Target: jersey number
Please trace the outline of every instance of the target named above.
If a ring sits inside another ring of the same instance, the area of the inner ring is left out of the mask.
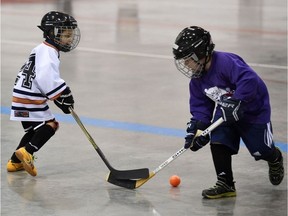
[[[29,89],[33,88],[32,87],[32,82],[35,77],[36,77],[35,70],[35,54],[31,54],[28,61],[27,61],[25,65],[22,66],[21,71],[23,76],[25,76],[25,77],[22,82],[22,87]]]

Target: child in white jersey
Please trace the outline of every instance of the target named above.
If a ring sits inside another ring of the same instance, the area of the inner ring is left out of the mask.
[[[68,52],[76,48],[80,40],[80,31],[78,27],[77,22],[72,16],[61,12],[51,11],[43,16],[41,23],[38,27],[42,30],[45,41],[33,49],[26,63],[23,65],[18,74],[14,86],[10,120],[21,121],[25,133],[16,149],[7,164],[7,171],[12,172],[23,170],[25,169],[31,176],[37,176],[37,171],[33,161],[34,159],[33,154],[41,148],[55,133],[59,126],[49,108],[47,101],[52,100],[64,113],[69,114],[69,107],[73,107],[74,101],[70,88],[66,84],[64,80],[60,77],[59,66],[60,62],[59,57],[59,51]]]

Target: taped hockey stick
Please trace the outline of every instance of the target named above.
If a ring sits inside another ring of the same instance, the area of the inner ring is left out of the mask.
[[[187,150],[183,147],[179,150],[154,170],[151,172],[150,173],[148,178],[144,178],[136,180],[131,180],[133,179],[127,180],[129,179],[124,180],[120,180],[116,179],[111,175],[108,176],[106,180],[111,183],[118,186],[130,189],[135,189],[140,187],[141,186],[153,177],[161,170],[181,155]],[[200,134],[196,134],[196,136],[200,135],[205,136],[221,124],[224,122],[223,118],[222,117],[212,124]]]
[[[70,107],[69,110],[71,113],[71,114],[88,139],[103,161],[110,171],[109,175],[112,176],[113,176],[114,179],[132,179],[147,178],[149,175],[149,169],[147,168],[138,169],[130,170],[117,170],[110,165],[110,164],[101,150],[94,140],[85,127],[76,113],[72,107]]]

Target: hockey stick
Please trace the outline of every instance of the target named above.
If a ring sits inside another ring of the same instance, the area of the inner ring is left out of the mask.
[[[124,180],[120,180],[116,179],[111,175],[108,176],[106,180],[111,183],[118,186],[130,189],[135,189],[140,187],[141,186],[153,177],[161,170],[181,155],[187,150],[183,147],[179,150],[154,170],[151,172],[150,173],[148,178],[144,178],[136,180],[129,179]],[[212,124],[200,134],[196,134],[196,136],[200,135],[205,136],[221,124],[224,122],[223,118],[222,117]]]
[[[74,108],[70,107],[69,110],[71,113],[71,114],[88,139],[103,161],[110,171],[109,175],[113,176],[114,179],[132,179],[147,178],[149,175],[149,169],[147,168],[138,169],[130,170],[117,170],[110,165],[110,164],[101,150],[92,137],[84,126],[80,119],[73,109]]]

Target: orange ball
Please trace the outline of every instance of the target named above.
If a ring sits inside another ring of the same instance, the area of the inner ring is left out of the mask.
[[[180,177],[176,175],[172,175],[169,180],[171,186],[176,187],[181,183],[181,181]]]

